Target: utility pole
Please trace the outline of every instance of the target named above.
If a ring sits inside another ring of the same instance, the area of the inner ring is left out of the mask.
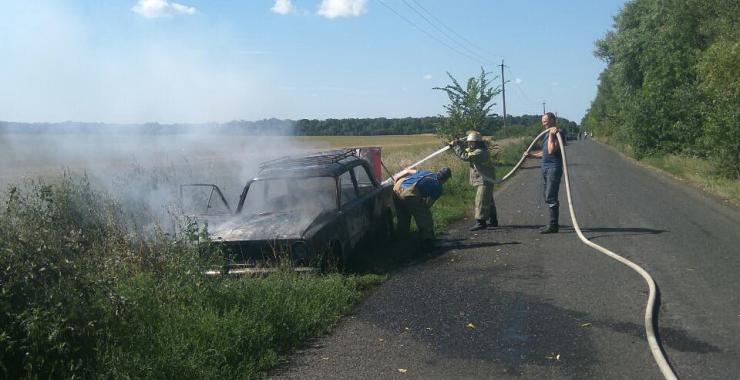
[[[503,58],[502,60],[502,64],[497,66],[500,66],[501,68],[502,91],[503,103],[503,127],[507,126],[506,125],[506,110],[505,89],[504,68],[505,67]]]
[[[543,108],[543,116],[546,112],[546,107],[545,109],[546,102],[542,102]]]

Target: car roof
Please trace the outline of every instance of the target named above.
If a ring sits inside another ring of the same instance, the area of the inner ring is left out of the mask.
[[[298,177],[339,176],[350,168],[361,165],[366,161],[354,155],[354,150],[324,152],[317,154],[300,157],[287,157],[263,163],[260,171],[255,179]]]

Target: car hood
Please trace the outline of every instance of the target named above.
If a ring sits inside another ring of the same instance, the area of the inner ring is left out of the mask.
[[[248,241],[298,239],[304,238],[308,228],[326,216],[327,212],[317,215],[309,215],[299,212],[279,212],[264,214],[241,215],[225,219],[208,218],[209,225],[208,229],[210,237],[214,240],[227,241]]]

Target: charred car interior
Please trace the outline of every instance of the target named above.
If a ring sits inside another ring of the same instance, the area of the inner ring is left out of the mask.
[[[181,204],[192,206],[183,208],[184,213],[201,223],[207,224],[208,234],[213,243],[223,249],[227,265],[208,274],[245,274],[269,271],[280,263],[288,262],[298,270],[325,270],[340,267],[361,247],[371,242],[383,242],[394,233],[392,185],[379,183],[379,148],[360,148],[325,152],[299,157],[285,157],[262,163],[257,176],[246,183],[235,208],[231,208],[220,189],[214,184],[187,184],[180,187]]]

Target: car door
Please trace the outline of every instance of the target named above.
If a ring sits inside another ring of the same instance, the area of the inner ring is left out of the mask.
[[[220,189],[215,184],[184,184],[180,186],[179,197],[179,201],[180,207],[184,215],[217,216],[229,215],[234,214]]]
[[[371,224],[380,219],[383,211],[382,206],[382,200],[379,196],[379,186],[374,180],[367,167],[360,165],[352,168],[358,187],[358,192],[368,216]]]
[[[340,211],[349,239],[350,246],[353,248],[359,243],[363,236],[368,224],[367,215],[364,205],[358,194],[356,179],[351,169],[346,171],[339,176],[340,202]]]

